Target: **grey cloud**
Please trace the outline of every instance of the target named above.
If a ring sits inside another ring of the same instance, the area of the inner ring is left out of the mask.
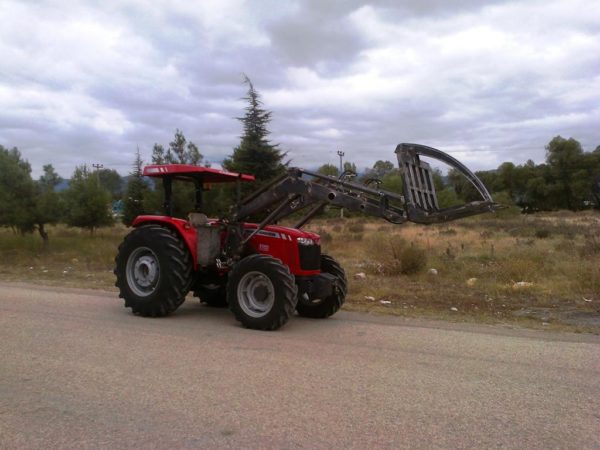
[[[270,33],[275,51],[279,54],[284,63],[297,66],[314,66],[321,62],[321,68],[331,72],[341,72],[361,50],[367,45],[351,24],[345,21],[343,17],[331,17],[325,16],[318,10],[308,10],[294,14],[286,20],[272,25],[270,29]]]
[[[77,164],[99,162],[127,173],[137,145],[148,160],[153,142],[168,144],[176,127],[200,146],[201,152],[214,164],[227,156],[238,142],[244,95],[241,72],[249,75],[273,114],[272,138],[300,166],[314,167],[326,162],[337,163],[336,150],[341,149],[360,167],[370,166],[378,159],[393,159],[394,146],[401,141],[420,142],[453,151],[476,169],[491,169],[506,159],[519,163],[531,158],[539,162],[544,158],[544,144],[557,134],[576,137],[589,150],[600,144],[599,113],[600,17],[592,11],[580,12],[581,5],[528,2],[441,1],[324,2],[315,0],[253,4],[225,2],[211,9],[210,3],[111,1],[102,4],[81,0],[62,11],[53,3],[6,3],[0,18],[5,26],[0,35],[0,145],[18,146],[39,175],[42,164],[52,162],[62,176],[69,176]],[[525,18],[537,12],[536,21],[523,26]]]

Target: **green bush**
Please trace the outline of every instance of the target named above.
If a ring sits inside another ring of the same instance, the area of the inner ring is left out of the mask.
[[[427,264],[427,254],[425,249],[415,244],[409,244],[404,240],[397,236],[391,238],[380,233],[376,233],[371,238],[368,246],[369,252],[367,255],[372,267],[376,268],[377,273],[389,276],[405,275],[409,275],[417,273],[423,270]]]

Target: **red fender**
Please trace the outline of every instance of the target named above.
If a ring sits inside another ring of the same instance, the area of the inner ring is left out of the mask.
[[[192,256],[194,269],[197,269],[197,237],[196,230],[185,220],[167,216],[145,215],[140,215],[135,218],[132,224],[132,227],[138,227],[150,224],[157,224],[172,229],[182,237]]]

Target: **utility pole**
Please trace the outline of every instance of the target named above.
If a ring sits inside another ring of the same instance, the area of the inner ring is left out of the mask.
[[[338,149],[337,153],[340,159],[339,177],[340,175],[340,178],[343,172],[343,158],[345,154],[343,151],[339,150]],[[343,219],[344,217],[343,208],[341,208],[340,211],[340,218]]]
[[[104,168],[103,164],[92,164],[92,167],[96,170],[96,174],[98,187],[100,187],[100,183],[99,170]]]
[[[345,156],[345,154],[343,151],[339,150],[338,149],[337,153],[340,159],[339,167],[340,173],[340,177],[343,171],[343,156]]]

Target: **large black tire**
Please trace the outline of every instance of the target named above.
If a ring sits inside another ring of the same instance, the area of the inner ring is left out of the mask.
[[[184,301],[191,283],[192,265],[191,254],[178,234],[167,228],[157,225],[147,225],[135,229],[127,235],[120,246],[115,260],[116,264],[114,272],[117,279],[115,284],[119,289],[119,296],[125,300],[125,307],[130,307],[133,313],[146,317],[160,317],[168,315],[177,309]]]
[[[237,263],[229,275],[227,287],[227,298],[229,306],[235,317],[239,321],[247,328],[263,330],[276,330],[286,323],[293,314],[297,301],[297,287],[288,267],[279,260],[267,255],[255,254],[246,257]]]
[[[307,299],[309,300],[300,299],[297,304],[296,308],[300,316],[312,318],[326,318],[332,315],[339,310],[344,303],[347,291],[347,280],[344,269],[340,265],[334,258],[322,253],[321,258],[320,267],[321,271],[338,277],[338,289],[331,295],[323,299]]]
[[[199,298],[201,303],[206,304],[207,306],[220,308],[227,307],[227,294],[225,285],[213,284],[215,285],[206,285],[198,286],[194,291],[194,296]]]

